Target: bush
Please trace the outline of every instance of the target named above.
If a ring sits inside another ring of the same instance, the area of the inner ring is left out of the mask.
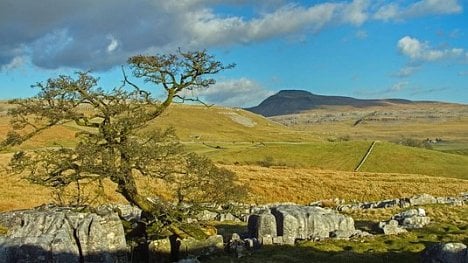
[[[259,161],[258,162],[259,165],[263,167],[270,167],[275,165],[275,161],[273,157],[270,156],[266,156],[263,160]]]
[[[420,140],[412,138],[402,138],[399,142],[399,144],[406,146],[413,147],[421,148],[432,149],[432,147],[431,143],[427,140]]]

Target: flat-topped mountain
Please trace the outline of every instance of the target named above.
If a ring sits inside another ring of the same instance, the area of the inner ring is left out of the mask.
[[[350,97],[338,96],[327,96],[314,94],[303,90],[282,90],[266,99],[257,106],[245,109],[246,110],[266,116],[274,116],[298,113],[302,111],[314,109],[326,106],[345,106],[360,107],[383,106],[393,104],[407,104],[414,103],[413,101],[400,99],[385,99],[381,100],[377,99],[358,99]]]

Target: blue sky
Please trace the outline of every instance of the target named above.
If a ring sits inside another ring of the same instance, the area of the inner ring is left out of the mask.
[[[351,96],[361,98],[401,98],[417,100],[432,100],[468,103],[468,1],[458,0],[355,0],[351,1],[217,0],[136,0],[131,2],[123,0],[82,0],[72,1],[50,0],[1,0],[0,5],[0,99],[31,96],[36,92],[29,85],[62,74],[71,74],[79,70],[90,70],[99,77],[103,88],[112,88],[120,84],[120,67],[131,55],[173,52],[179,47],[186,50],[206,49],[224,63],[237,63],[236,68],[217,74],[217,85],[199,93],[206,101],[221,105],[247,107],[255,105],[268,96],[282,89],[303,89],[317,94]]]

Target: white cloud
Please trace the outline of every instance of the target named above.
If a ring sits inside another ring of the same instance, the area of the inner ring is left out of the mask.
[[[314,4],[293,4],[284,0],[260,0],[255,2],[243,0],[185,0],[177,1],[155,0],[135,0],[130,4],[125,0],[82,0],[78,1],[34,0],[1,0],[0,5],[0,67],[6,65],[16,56],[29,57],[34,65],[44,68],[70,67],[84,69],[103,70],[124,63],[127,57],[140,53],[164,52],[180,47],[188,49],[257,42],[277,37],[292,36],[301,36],[313,32],[317,32],[328,26],[341,24],[360,25],[368,19],[369,0],[355,0],[339,3],[331,1]],[[248,16],[221,14],[214,9],[218,4],[243,6],[251,9],[252,13]]]
[[[407,88],[409,84],[409,82],[405,81],[403,82],[399,82],[394,84],[391,88],[387,90],[387,93],[392,93],[401,91]]]
[[[342,12],[341,16],[343,21],[346,23],[349,23],[355,25],[360,25],[367,21],[368,17],[368,15],[367,10],[370,4],[370,0],[354,0],[349,4],[345,4],[341,12]]]
[[[107,47],[107,52],[111,53],[111,52],[115,51],[118,47],[119,46],[119,42],[111,35],[109,35],[108,38],[109,41],[110,39],[110,42],[108,46]]]
[[[461,58],[466,57],[467,53],[463,49],[459,48],[437,49],[430,47],[428,43],[419,41],[418,39],[409,36],[405,36],[398,41],[397,46],[400,52],[414,61],[418,61],[422,62],[427,61],[434,61],[446,59]]]
[[[418,66],[406,66],[402,68],[397,72],[392,75],[400,78],[405,78],[410,76],[412,75],[420,69],[420,67]]]
[[[358,30],[357,32],[356,30],[355,36],[356,38],[361,39],[366,39],[368,37],[368,33],[364,30]]]
[[[299,39],[308,34],[318,32],[330,26],[345,25],[359,26],[371,19],[396,20],[435,14],[451,14],[460,12],[462,8],[458,0],[421,0],[409,5],[387,4],[383,1],[357,0],[337,1],[333,0],[304,2],[294,4],[285,0],[260,0],[256,1],[238,0],[182,0],[178,1],[156,0],[135,0],[130,3],[126,0],[82,0],[78,1],[36,0],[1,0],[0,5],[0,67],[5,66],[15,57],[29,57],[34,65],[44,68],[70,67],[83,69],[104,70],[123,63],[130,56],[136,54],[171,51],[179,47],[187,49],[207,48],[218,46],[251,43],[275,38],[292,37]],[[229,5],[248,9],[248,15],[221,13],[215,8],[220,5]]]
[[[198,96],[208,103],[213,103],[219,105],[235,107],[248,107],[256,105],[274,93],[267,90],[255,81],[245,78],[241,78],[239,79],[233,79],[220,81],[208,89],[195,91],[193,96]]]
[[[197,46],[205,44],[215,45],[241,43],[248,43],[285,35],[298,33],[307,30],[317,32],[325,26],[333,21],[334,14],[340,6],[337,4],[325,3],[312,6],[308,8],[292,4],[286,5],[271,13],[264,14],[259,17],[248,20],[241,17],[229,17],[225,18],[217,16],[210,10],[204,10],[200,12],[193,12],[188,16],[191,39],[193,39],[191,43]]]
[[[461,4],[459,0],[421,0],[407,6],[401,6],[396,3],[391,3],[380,6],[376,13],[373,16],[374,19],[387,21],[392,20],[396,21],[403,20],[432,15],[443,15],[460,13],[463,9]]]
[[[25,57],[20,56],[16,56],[7,64],[3,65],[0,67],[0,71],[7,71],[12,70],[18,68],[19,68],[25,64],[26,62],[26,61]]]

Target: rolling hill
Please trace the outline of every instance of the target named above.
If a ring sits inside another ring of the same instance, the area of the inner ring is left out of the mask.
[[[446,194],[455,191],[466,191],[467,187],[468,156],[438,152],[419,148],[413,148],[385,142],[379,143],[359,172],[352,172],[367,150],[372,141],[361,138],[347,141],[330,141],[308,130],[297,130],[275,122],[270,119],[244,110],[221,107],[208,107],[189,105],[174,105],[157,120],[149,124],[147,130],[173,126],[188,150],[197,152],[238,173],[239,180],[251,186],[251,194],[258,199],[250,201],[266,202],[283,201],[308,202],[317,198],[343,197],[356,199],[365,198],[383,198],[425,192],[435,194]],[[0,210],[28,208],[50,200],[50,189],[31,184],[17,175],[10,175],[5,168],[12,154],[17,148],[12,148],[4,151],[0,156],[0,177],[3,181]],[[75,133],[81,130],[71,122],[48,130],[21,146],[25,150],[62,145],[66,147],[75,145]],[[4,108],[0,107],[0,139],[4,137],[10,126]],[[122,200],[109,184],[107,197],[114,202]],[[450,128],[462,136],[467,137],[463,125]],[[328,125],[315,125],[329,130]],[[28,198],[30,193],[34,193],[35,199]],[[148,185],[148,191],[152,190],[154,185]],[[362,186],[368,187],[363,193]],[[308,191],[314,195],[304,195]],[[365,123],[359,126],[366,127]]]
[[[244,142],[285,141],[289,142],[318,141],[316,137],[307,132],[290,129],[281,124],[272,121],[264,117],[241,109],[237,109],[222,107],[208,107],[196,105],[172,105],[164,114],[152,122],[148,124],[147,129],[156,129],[174,127],[181,141],[189,143],[216,142]],[[72,121],[61,126],[51,128],[36,136],[22,145],[20,149],[33,149],[39,147],[49,147],[58,145],[69,146],[73,145],[76,140],[74,135],[83,128],[78,126],[73,123]],[[10,124],[6,112],[7,105],[0,103],[0,140],[4,138],[10,129]]]

